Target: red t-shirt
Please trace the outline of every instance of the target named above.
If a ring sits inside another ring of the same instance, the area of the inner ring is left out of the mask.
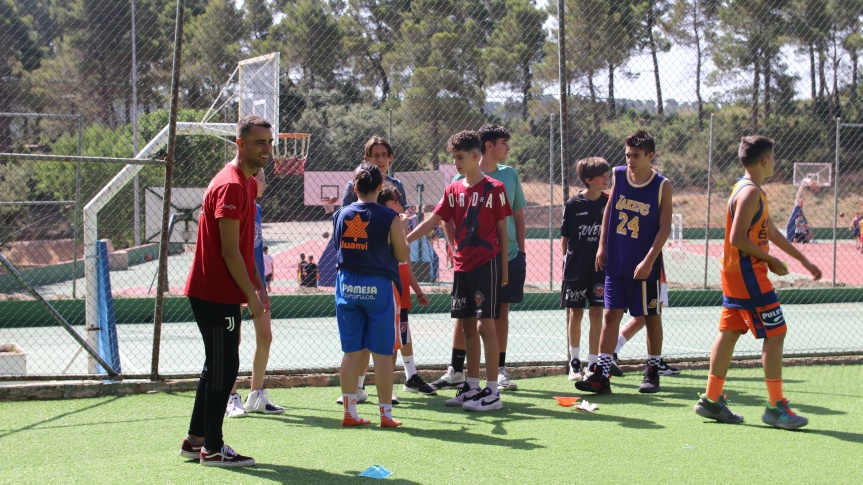
[[[246,177],[238,167],[229,163],[211,181],[204,195],[201,209],[194,257],[184,291],[184,295],[212,302],[234,304],[247,303],[247,298],[231,275],[223,258],[218,219],[224,218],[240,220],[240,252],[244,260],[249,278],[254,282],[254,235],[257,183],[254,177]]]
[[[476,268],[492,260],[500,251],[497,232],[497,222],[513,214],[512,210],[506,196],[504,185],[500,182],[485,175],[483,180],[470,187],[464,185],[465,179],[458,180],[447,187],[442,198],[433,211],[437,215],[444,221],[453,220],[456,228],[454,238],[456,246],[453,257],[454,261],[454,271],[466,272]]]

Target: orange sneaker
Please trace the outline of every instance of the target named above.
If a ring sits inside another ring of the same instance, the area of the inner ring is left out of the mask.
[[[355,418],[349,414],[345,414],[342,421],[341,425],[344,427],[360,426],[367,425],[371,423],[370,421],[362,418]]]
[[[381,428],[393,428],[402,425],[402,422],[385,416],[381,416],[381,425],[380,423]]]

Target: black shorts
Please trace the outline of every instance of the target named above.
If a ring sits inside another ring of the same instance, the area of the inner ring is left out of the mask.
[[[516,257],[508,262],[508,282],[507,286],[501,288],[500,295],[500,303],[519,303],[523,301],[524,293],[524,287],[526,276],[526,253],[519,251]]]
[[[269,283],[273,281],[273,273],[272,273],[265,275],[265,280],[268,284]]]
[[[584,309],[586,305],[589,307],[604,307],[604,279],[601,281],[595,281],[585,280],[577,282],[573,281],[563,281],[561,288],[561,295],[560,308],[577,308]]]
[[[454,277],[451,306],[451,318],[475,318],[479,319],[490,318],[495,319],[499,318],[500,308],[500,286],[501,280],[500,267],[501,261],[499,256],[472,270],[465,272],[454,272]]]
[[[408,316],[409,314],[409,310],[403,307],[400,312],[399,331],[400,338],[402,346],[409,344],[411,340],[409,322]]]

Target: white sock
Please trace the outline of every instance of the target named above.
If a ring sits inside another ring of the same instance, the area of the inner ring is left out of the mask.
[[[486,387],[490,389],[493,393],[497,393],[498,391],[498,381],[493,381],[487,380],[486,383]]]
[[[405,375],[406,379],[410,379],[412,376],[417,374],[417,373],[414,361],[413,356],[406,356],[402,355],[403,364],[404,364]]]
[[[570,360],[577,359],[579,358],[580,352],[580,346],[575,346],[577,347],[570,346]]]
[[[618,338],[618,342],[615,348],[614,354],[615,353],[619,353],[620,349],[626,344],[628,340],[623,334],[619,334]]]
[[[477,376],[477,378],[467,377],[465,382],[469,385],[470,389],[480,389],[480,388],[479,384],[480,380]]]
[[[380,403],[379,406],[380,413],[380,417],[386,417],[392,419],[392,404],[384,404]]]
[[[357,412],[357,394],[342,394],[345,412],[347,414],[356,419],[359,419]]]
[[[366,378],[365,373],[358,378],[358,388],[363,388],[364,386],[365,376]]]
[[[598,354],[589,354],[588,357],[588,368],[594,364],[598,363],[599,359],[599,358]]]

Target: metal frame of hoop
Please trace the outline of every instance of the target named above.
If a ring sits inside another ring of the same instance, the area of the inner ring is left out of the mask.
[[[338,200],[335,196],[331,198],[322,198],[321,203],[325,210],[325,214],[332,214],[335,210],[335,206]]]
[[[304,173],[307,159],[311,136],[309,133],[279,133],[278,137],[279,141],[274,159],[274,174],[279,177],[283,177],[287,175],[300,175]],[[293,140],[293,144],[289,144],[288,140]]]

